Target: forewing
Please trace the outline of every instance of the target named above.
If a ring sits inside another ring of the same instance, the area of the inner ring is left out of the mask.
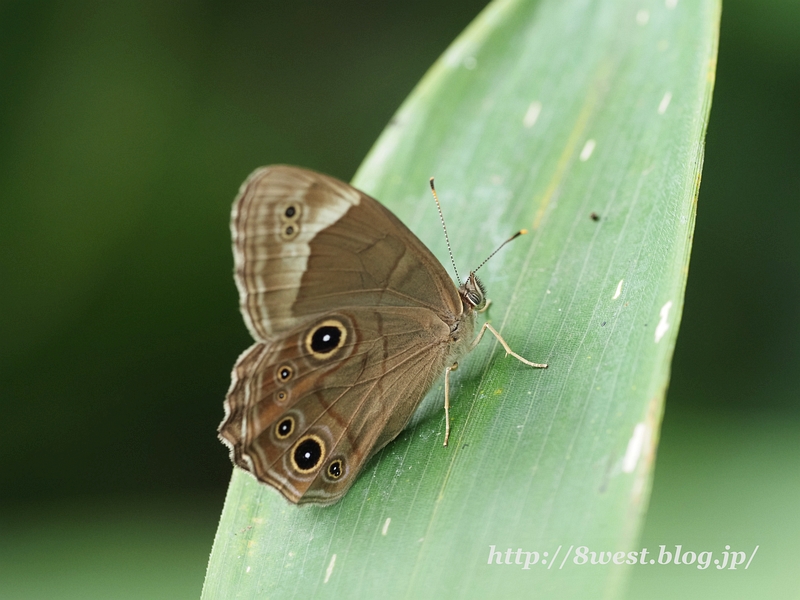
[[[300,168],[284,166],[258,168],[243,184],[233,206],[231,224],[235,264],[235,277],[240,296],[241,309],[247,326],[257,341],[279,340],[282,333],[300,326],[305,320],[330,311],[352,307],[409,306],[428,308],[450,324],[463,312],[457,291],[441,264],[408,228],[378,202],[347,184],[330,177]]]

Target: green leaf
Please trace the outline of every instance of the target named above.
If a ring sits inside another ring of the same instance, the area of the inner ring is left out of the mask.
[[[487,316],[517,353],[551,368],[535,371],[508,357],[488,336],[453,375],[452,443],[443,449],[442,384],[435,384],[414,424],[373,458],[344,500],[331,507],[295,507],[242,471],[234,472],[209,564],[203,597],[412,598],[548,596],[561,598],[616,597],[630,570],[622,566],[577,565],[577,547],[611,553],[633,551],[647,502],[669,368],[680,321],[715,64],[720,6],[718,0],[591,3],[571,0],[494,1],[441,57],[393,118],[357,174],[353,183],[387,204],[448,265],[447,251],[426,180],[435,175],[456,259],[463,272],[476,267],[501,241],[523,226],[531,231],[495,256],[480,272],[493,302]],[[524,570],[526,557],[539,561]]]

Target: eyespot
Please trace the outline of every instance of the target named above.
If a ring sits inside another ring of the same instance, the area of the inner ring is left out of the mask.
[[[301,205],[298,203],[292,203],[283,207],[282,211],[280,215],[281,220],[286,221],[294,221],[298,220],[301,215],[302,211]]]
[[[340,478],[344,473],[344,465],[342,460],[337,458],[329,463],[327,470],[327,474],[330,479],[336,480]]]
[[[295,445],[290,454],[292,466],[300,473],[305,474],[314,471],[322,462],[325,456],[325,445],[321,438],[313,434],[309,434],[301,438]]]
[[[286,439],[291,436],[295,429],[295,422],[293,417],[287,416],[282,419],[275,427],[275,435],[277,439],[282,440]]]
[[[276,398],[278,402],[285,402],[288,397],[288,393],[284,390],[279,390],[276,394]]]
[[[299,233],[299,226],[296,224],[288,224],[290,225],[285,225],[281,231],[281,238],[288,241],[295,238]]]
[[[339,346],[342,335],[342,330],[335,326],[326,326],[318,328],[314,331],[311,337],[311,349],[318,353],[326,354],[334,350]]]
[[[294,369],[289,365],[285,364],[278,367],[276,372],[277,378],[280,382],[287,382],[293,377],[294,373]]]
[[[337,319],[328,319],[314,326],[306,335],[305,340],[306,350],[316,358],[321,359],[329,358],[334,353],[344,345],[347,338],[347,330],[342,322]]]

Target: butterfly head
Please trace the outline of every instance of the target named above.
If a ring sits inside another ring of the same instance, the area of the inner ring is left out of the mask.
[[[477,277],[473,271],[459,289],[459,293],[462,299],[465,309],[470,310],[482,310],[486,304],[485,289],[482,283]]]

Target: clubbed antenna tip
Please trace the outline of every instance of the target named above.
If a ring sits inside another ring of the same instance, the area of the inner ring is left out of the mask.
[[[521,235],[525,235],[529,232],[525,229],[522,229],[514,234],[506,240],[485,259],[472,273],[476,272],[490,259],[501,249],[507,244],[515,239]]]

